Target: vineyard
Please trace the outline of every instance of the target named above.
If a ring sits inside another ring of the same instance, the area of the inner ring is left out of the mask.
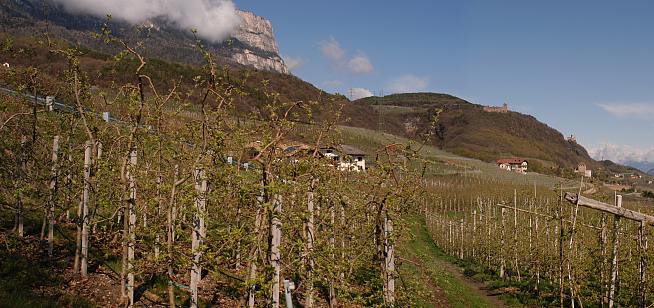
[[[430,191],[431,197],[423,209],[425,223],[435,243],[449,254],[467,263],[469,274],[484,280],[498,279],[501,283],[497,287],[540,306],[583,307],[649,307],[652,303],[651,295],[654,285],[649,277],[650,263],[654,254],[648,249],[647,239],[651,234],[652,216],[639,215],[639,213],[652,213],[651,207],[639,203],[623,204],[621,195],[603,205],[619,215],[584,207],[579,205],[600,203],[583,197],[577,202],[578,188],[565,187],[556,189],[533,186],[504,185],[482,181],[452,181],[446,179]],[[629,208],[623,211],[615,210],[615,206]]]
[[[411,160],[416,153],[401,144],[383,146],[376,153],[375,167],[365,173],[340,171],[321,155],[319,148],[340,144],[334,129],[339,118],[339,105],[282,101],[264,82],[261,87],[268,103],[248,117],[236,116],[236,97],[250,95],[229,82],[225,71],[215,65],[210,54],[197,47],[208,61],[201,74],[192,79],[155,81],[140,71],[148,65],[137,49],[105,33],[107,42],[124,48],[115,61],[137,61],[131,82],[98,91],[78,60],[79,51],[49,44],[53,57],[65,57],[70,65],[57,76],[46,76],[33,69],[7,69],[2,72],[2,85],[17,91],[2,96],[1,180],[2,228],[7,251],[3,262],[16,258],[33,236],[43,241],[32,251],[39,262],[59,264],[85,279],[86,288],[107,288],[99,305],[177,305],[266,306],[276,307],[294,302],[307,306],[357,305],[361,306],[410,305],[412,295],[395,287],[395,237],[401,234],[404,214],[412,209],[421,191],[412,170],[400,162]],[[316,121],[310,116],[317,108],[327,108],[331,117]],[[55,93],[66,100],[48,105],[40,93]],[[296,144],[307,145],[292,153],[283,150]],[[92,286],[106,276],[111,278],[107,285]],[[112,110],[110,120],[99,115],[106,110]]]
[[[106,28],[99,37],[123,51],[113,58],[119,68],[134,70],[99,87],[79,58],[84,51],[47,40],[48,57],[64,58],[69,65],[53,76],[32,68],[2,68],[0,143],[1,219],[3,277],[17,279],[24,274],[6,270],[28,259],[23,271],[35,264],[59,269],[74,293],[94,300],[94,304],[74,301],[55,294],[61,304],[72,306],[219,306],[276,307],[296,304],[306,307],[413,307],[424,303],[416,287],[404,281],[401,268],[410,262],[396,244],[420,236],[413,226],[425,226],[428,249],[438,249],[464,264],[467,275],[481,281],[494,281],[492,288],[524,305],[572,307],[651,307],[654,288],[649,265],[654,255],[647,245],[652,211],[648,205],[622,201],[622,196],[603,197],[599,202],[581,197],[582,184],[536,174],[522,175],[498,171],[494,165],[455,156],[411,140],[342,125],[342,104],[332,101],[294,101],[281,98],[264,79],[256,92],[248,92],[230,78],[229,70],[218,66],[199,42],[196,50],[207,60],[197,76],[155,80],[145,72],[149,65],[140,48],[118,40]],[[319,150],[349,142],[366,149],[371,166],[365,173],[340,170]],[[0,306],[23,306],[30,301],[20,297],[25,290],[0,288]],[[267,102],[245,114],[238,110],[238,101],[255,94]],[[623,210],[596,210],[587,205],[605,205]],[[43,292],[25,295],[49,298],[54,295]],[[56,101],[40,96],[56,95]]]

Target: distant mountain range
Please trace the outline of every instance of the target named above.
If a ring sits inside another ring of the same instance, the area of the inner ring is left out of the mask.
[[[627,161],[623,164],[627,166],[633,167],[649,174],[651,174],[654,170],[654,162],[636,161]]]
[[[652,169],[647,172],[647,173],[652,176],[654,176],[654,169]]]

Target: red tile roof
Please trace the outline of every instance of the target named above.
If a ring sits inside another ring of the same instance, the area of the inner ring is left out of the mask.
[[[498,165],[499,164],[521,164],[526,161],[525,159],[517,158],[506,158],[504,159],[499,159],[496,161]]]

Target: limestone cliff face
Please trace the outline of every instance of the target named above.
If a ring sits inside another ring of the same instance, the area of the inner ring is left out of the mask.
[[[207,49],[218,57],[261,70],[273,71],[285,74],[289,72],[279,53],[271,22],[250,12],[238,11],[243,22],[229,40],[217,43],[205,42]],[[150,31],[147,41],[138,33],[131,31],[131,25],[117,20],[110,22],[109,26],[113,29],[113,34],[123,38],[132,43],[138,41],[144,45],[148,51],[148,56],[173,61],[195,64],[204,64],[204,59],[195,47],[195,40],[187,30],[181,30],[170,26],[165,19],[156,18],[145,22],[144,26]],[[104,17],[100,18],[90,15],[69,13],[60,6],[50,0],[47,11],[51,34],[58,33],[58,38],[107,53],[117,52],[112,47],[92,37],[91,33],[96,33],[105,22]],[[44,13],[42,0],[0,0],[0,32],[8,32],[13,34],[30,35],[43,31],[42,21],[46,20]]]
[[[279,54],[279,50],[274,36],[272,24],[269,20],[249,12],[239,11],[239,14],[243,20],[241,26],[232,36],[232,45],[231,43],[232,53],[231,58],[238,63],[245,65],[252,66],[258,69],[274,71],[287,74],[288,70],[283,60]]]

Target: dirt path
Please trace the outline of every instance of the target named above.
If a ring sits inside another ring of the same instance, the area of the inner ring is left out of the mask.
[[[510,307],[497,296],[491,295],[484,284],[475,281],[465,276],[461,268],[447,261],[446,256],[435,246],[423,224],[416,222],[413,227],[413,238],[399,241],[401,266],[400,271],[411,283],[418,298],[418,307]]]
[[[466,284],[470,289],[474,291],[480,296],[493,303],[494,307],[510,307],[506,303],[496,296],[492,295],[488,289],[485,284],[476,281],[464,275],[462,269],[457,266],[446,261],[442,261],[441,263],[443,266],[442,268],[450,273],[455,277]]]

